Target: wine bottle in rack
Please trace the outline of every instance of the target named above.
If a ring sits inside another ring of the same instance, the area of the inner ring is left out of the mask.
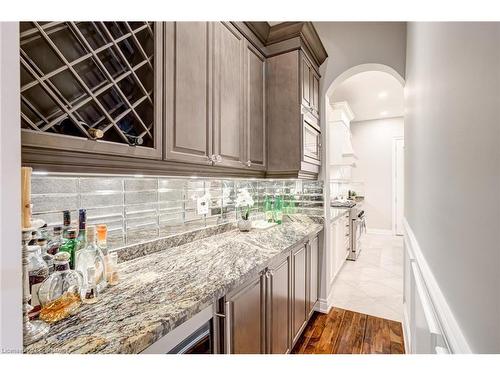
[[[76,125],[70,118],[65,118],[56,125],[56,128],[60,134],[76,136],[80,137],[84,136],[83,132],[80,127]],[[104,136],[104,132],[97,127],[92,127],[83,121],[78,121],[79,125],[86,130],[92,139],[99,139]]]
[[[144,142],[143,137],[137,134],[137,132],[131,122],[125,119],[124,119],[118,123],[118,125],[120,129],[127,138],[130,144],[135,146],[136,145],[142,145]]]

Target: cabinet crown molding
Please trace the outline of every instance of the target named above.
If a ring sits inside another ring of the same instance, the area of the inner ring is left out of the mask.
[[[271,26],[270,26],[268,22],[244,22],[247,26],[257,37],[262,44],[267,47],[271,45],[295,38],[299,38],[310,53],[315,63],[319,66],[325,61],[328,55],[312,22],[284,22]]]

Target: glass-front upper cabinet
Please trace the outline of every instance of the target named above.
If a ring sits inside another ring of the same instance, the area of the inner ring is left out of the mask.
[[[161,111],[161,63],[162,24],[153,22],[20,22],[21,119],[23,146],[115,155],[127,155],[139,157],[161,159],[162,130]]]

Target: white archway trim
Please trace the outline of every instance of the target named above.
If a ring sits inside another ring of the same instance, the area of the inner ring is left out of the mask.
[[[374,71],[383,72],[388,74],[392,76],[404,87],[405,81],[403,77],[395,70],[388,65],[373,63],[369,63],[367,64],[361,64],[353,67],[345,71],[335,78],[327,90],[326,95],[327,102],[328,102],[336,88],[347,79],[357,74],[370,71]]]

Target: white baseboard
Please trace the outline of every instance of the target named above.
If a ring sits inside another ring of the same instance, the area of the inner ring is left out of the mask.
[[[411,354],[413,349],[411,345],[412,340],[410,324],[409,314],[407,310],[407,304],[403,302],[403,320],[402,324],[403,332],[403,336],[405,351],[406,354]]]
[[[388,229],[381,229],[371,228],[367,228],[367,234],[385,235],[391,235],[393,234],[392,230]]]
[[[405,247],[416,274],[415,293],[419,293],[419,297],[422,297],[423,308],[427,310],[428,315],[435,318],[437,326],[441,333],[446,345],[451,353],[463,354],[472,353],[463,333],[448,304],[444,295],[423,254],[413,231],[405,218],[403,220]],[[408,331],[413,326],[410,321],[412,318],[405,309],[405,327]],[[411,339],[413,332],[408,332],[408,338]]]
[[[325,299],[320,298],[318,301],[320,302],[317,305],[317,311],[323,313],[329,313],[330,310],[333,306],[333,285],[335,281],[337,275],[339,274],[340,270],[339,271],[335,276],[329,284],[328,290],[329,290],[327,298]]]
[[[317,304],[316,307],[316,311],[320,312],[321,313],[328,314],[330,310],[327,300],[323,299],[319,299]]]

